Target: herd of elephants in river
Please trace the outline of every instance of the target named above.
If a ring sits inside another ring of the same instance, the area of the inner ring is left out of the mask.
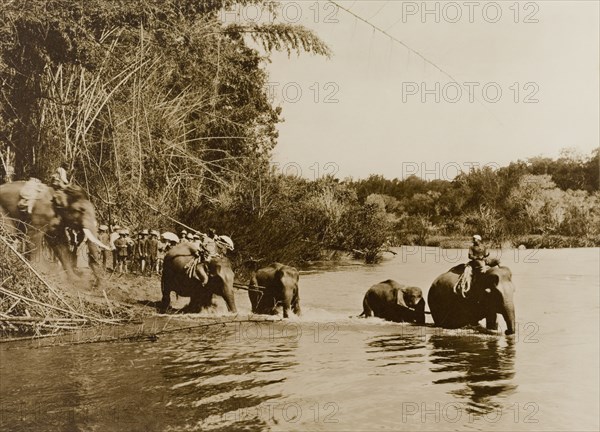
[[[57,203],[53,187],[42,184],[29,213],[20,209],[21,191],[26,182],[17,181],[0,185],[0,218],[9,235],[20,231],[25,233],[34,245],[33,251],[40,251],[43,239],[52,248],[69,277],[76,277],[69,254],[66,228],[83,232],[91,255],[104,246],[97,238],[97,224],[94,206],[80,187],[71,185],[63,190],[67,199]],[[514,288],[509,268],[496,265],[475,276],[467,296],[457,293],[455,287],[466,265],[461,263],[435,279],[430,288],[427,301],[435,325],[447,328],[458,328],[476,324],[485,317],[487,329],[497,330],[497,314],[502,315],[506,323],[506,335],[513,334],[515,330]],[[196,258],[190,244],[183,243],[175,246],[166,254],[161,281],[162,299],[160,308],[163,312],[169,307],[171,291],[191,299],[185,310],[196,311],[213,306],[213,296],[222,296],[230,312],[237,312],[234,297],[234,275],[231,264],[226,257],[217,257],[207,263],[209,278],[206,284],[202,283],[200,266],[206,265]],[[264,314],[278,314],[282,308],[284,319],[292,312],[300,316],[299,272],[296,268],[277,263],[260,268],[254,260],[248,291],[253,313]],[[392,280],[386,280],[369,288],[364,297],[362,317],[375,316],[397,322],[425,323],[425,301],[420,288],[402,285]],[[100,267],[91,261],[90,266],[98,283],[102,280]]]

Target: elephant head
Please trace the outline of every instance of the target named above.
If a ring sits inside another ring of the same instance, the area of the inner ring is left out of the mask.
[[[97,247],[109,248],[99,241],[97,237],[95,209],[85,193],[81,188],[70,185],[60,191],[41,183],[37,183],[35,193],[29,192],[30,198],[29,208],[23,208],[21,204],[24,188],[30,187],[31,183],[21,181],[0,185],[0,214],[5,215],[10,222],[9,229],[20,230],[25,233],[34,245],[34,258],[40,259],[42,241],[44,237],[57,255],[68,275],[73,276],[73,264],[69,255],[66,228],[83,233],[83,240],[89,240],[88,245],[93,255]],[[98,268],[91,263],[95,276],[99,282]]]
[[[84,240],[88,240],[93,244],[102,248],[107,248],[97,237],[97,223],[94,206],[89,200],[85,193],[81,188],[70,185],[62,191],[56,191],[54,199],[54,207],[56,212],[60,219],[60,225],[63,227],[68,227],[77,231],[82,231],[84,234]],[[65,195],[58,199],[61,194]]]
[[[407,308],[414,311],[418,304],[423,300],[422,293],[421,289],[416,287],[403,287],[401,293],[399,291],[398,300],[398,304]]]
[[[484,296],[484,302],[488,307],[486,315],[486,321],[488,328],[495,327],[496,318],[496,314],[500,313],[503,317],[507,326],[506,335],[514,334],[515,328],[514,286],[512,282],[512,272],[506,267],[493,267],[482,275],[480,283],[482,288],[481,295]]]

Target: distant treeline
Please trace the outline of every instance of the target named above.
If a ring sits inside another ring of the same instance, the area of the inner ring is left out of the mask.
[[[388,213],[397,217],[395,225],[396,243],[436,244],[440,238],[468,236],[476,232],[480,234],[493,244],[523,244],[528,247],[559,247],[600,245],[600,217],[599,152],[596,148],[589,156],[582,156],[571,150],[563,150],[559,158],[534,157],[524,161],[514,162],[505,167],[476,169],[460,174],[451,181],[443,180],[426,181],[413,176],[403,180],[395,179],[389,180],[377,175],[352,183],[360,200],[378,200]]]
[[[237,247],[232,257],[240,262],[251,256],[295,264],[334,256],[339,251],[348,251],[374,262],[387,246],[404,243],[430,244],[443,236],[467,236],[476,231],[492,242],[526,242],[525,236],[573,242],[567,245],[598,245],[598,152],[586,159],[567,154],[556,160],[537,158],[496,170],[484,169],[462,174],[452,181],[425,181],[415,178],[387,180],[378,175],[359,181],[323,178],[312,181],[276,173],[270,162],[283,110],[269,99],[266,65],[273,50],[330,56],[329,47],[307,28],[269,20],[264,23],[223,22],[221,12],[241,4],[258,4],[266,11],[278,9],[272,0],[170,0],[88,1],[33,0],[9,2],[0,9],[0,77],[2,84],[0,103],[0,174],[6,181],[36,177],[46,181],[59,165],[87,191],[96,206],[100,221],[130,227],[180,231],[175,219],[204,232],[210,227],[233,237]]]

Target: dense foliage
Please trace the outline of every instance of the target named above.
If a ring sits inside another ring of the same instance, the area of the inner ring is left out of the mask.
[[[552,247],[600,245],[600,197],[598,148],[588,157],[583,157],[570,150],[564,150],[558,159],[537,157],[513,163],[506,167],[495,169],[487,167],[462,173],[451,181],[443,180],[426,181],[414,176],[403,179],[388,180],[377,175],[352,183],[360,200],[364,200],[373,194],[379,194],[385,202],[387,211],[398,216],[399,221],[394,232],[397,236],[396,241],[402,243],[434,244],[440,237],[449,236],[454,237],[467,236],[477,232],[496,245],[508,242],[517,245],[522,243],[529,247]]]

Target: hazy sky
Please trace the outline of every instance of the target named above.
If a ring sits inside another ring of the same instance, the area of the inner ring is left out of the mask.
[[[599,3],[595,1],[477,2],[344,1],[340,4],[388,32],[453,76],[462,86],[406,48],[342,10],[322,1],[305,0],[285,3],[279,21],[300,23],[314,30],[334,51],[331,59],[315,56],[276,53],[268,67],[276,100],[283,108],[284,123],[279,126],[280,134],[274,160],[292,171],[299,168],[307,178],[335,170],[338,177],[364,178],[373,172],[391,178],[413,173],[428,178],[454,177],[458,169],[471,163],[504,165],[511,161],[537,155],[557,156],[561,148],[574,147],[587,155],[599,144]],[[470,99],[469,86],[475,98]]]

